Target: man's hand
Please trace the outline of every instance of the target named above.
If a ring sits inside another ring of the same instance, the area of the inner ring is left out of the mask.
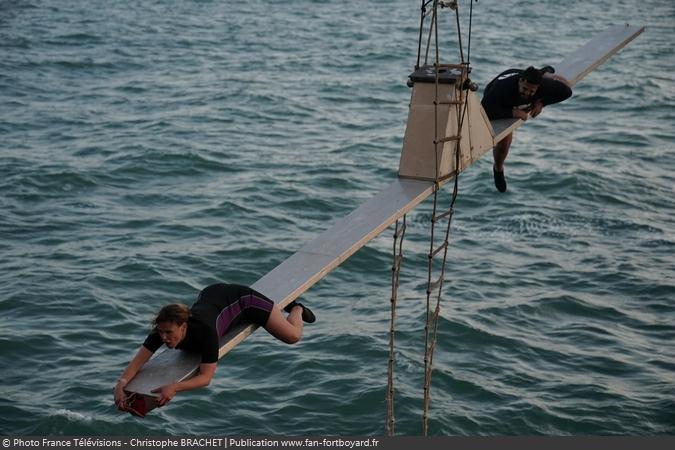
[[[543,104],[541,100],[537,100],[532,106],[531,110],[530,111],[530,116],[533,118],[537,117],[542,111],[543,109]]]
[[[160,397],[158,401],[158,406],[163,406],[169,402],[175,396],[176,392],[176,388],[174,384],[169,384],[153,390],[150,392],[156,393],[160,393]]]
[[[513,117],[516,118],[520,119],[526,122],[529,117],[529,115],[527,112],[520,109],[514,108],[513,111]]]

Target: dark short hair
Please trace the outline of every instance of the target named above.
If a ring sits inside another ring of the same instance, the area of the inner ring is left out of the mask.
[[[540,85],[542,81],[542,74],[539,70],[532,66],[530,66],[520,75],[520,79],[521,79],[531,84],[536,85]]]
[[[182,304],[171,304],[163,306],[153,321],[153,325],[156,326],[160,323],[167,322],[172,322],[181,325],[187,322],[190,316],[190,310],[186,305]]]

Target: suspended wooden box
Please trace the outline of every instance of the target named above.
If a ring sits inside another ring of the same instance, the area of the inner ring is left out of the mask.
[[[467,88],[466,83],[467,78],[466,67],[459,65],[440,65],[437,83],[435,67],[425,66],[414,72],[410,77],[413,86],[410,107],[399,168],[399,177],[438,181],[450,177],[466,168],[494,145],[494,133],[475,93]],[[459,149],[459,169],[457,165],[457,153]]]

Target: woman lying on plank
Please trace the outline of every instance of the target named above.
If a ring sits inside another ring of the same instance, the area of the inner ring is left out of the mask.
[[[231,284],[214,284],[203,289],[199,294],[197,300],[190,308],[182,304],[172,304],[164,306],[153,321],[154,328],[120,377],[114,389],[115,404],[120,410],[132,412],[124,388],[163,343],[170,348],[175,348],[201,354],[201,361],[197,375],[189,379],[159,387],[152,391],[159,394],[158,405],[162,406],[171,400],[177,392],[200,388],[209,384],[215,372],[219,351],[219,338],[235,326],[242,323],[253,323],[264,327],[271,335],[284,342],[291,344],[298,342],[302,336],[303,322],[311,323],[315,322],[315,316],[309,309],[294,301],[284,309],[289,313],[285,319],[280,309],[273,301],[248,287]]]

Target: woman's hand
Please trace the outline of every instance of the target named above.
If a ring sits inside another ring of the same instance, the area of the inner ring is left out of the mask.
[[[128,399],[124,390],[127,385],[136,375],[142,366],[149,360],[153,353],[153,352],[142,346],[141,346],[132,360],[124,371],[123,371],[114,388],[114,398],[115,404],[120,411],[130,411],[128,404]]]
[[[169,402],[176,394],[176,388],[175,384],[169,384],[153,390],[151,392],[160,394],[160,397],[158,401],[158,405],[163,406]]]
[[[123,380],[119,380],[114,389],[114,398],[115,404],[119,410],[124,411],[128,411],[127,402],[127,397],[125,391],[124,393],[124,388],[126,385]]]
[[[158,406],[163,406],[173,399],[177,392],[195,389],[207,386],[215,373],[216,367],[216,363],[200,363],[199,374],[187,380],[179,382],[165,385],[152,390],[151,393],[159,393]]]

